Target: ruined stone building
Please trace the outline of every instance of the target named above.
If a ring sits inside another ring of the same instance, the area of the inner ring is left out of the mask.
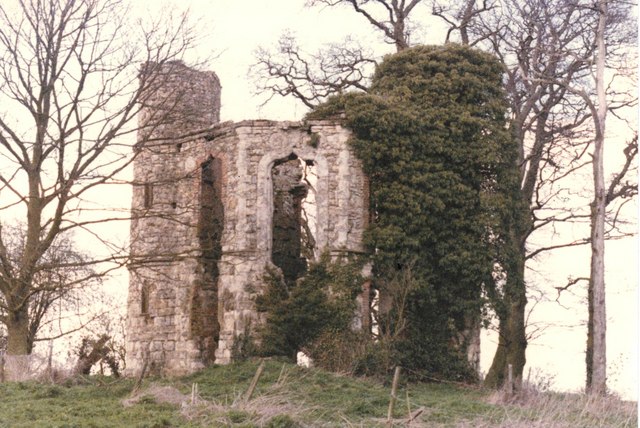
[[[255,296],[264,288],[263,277],[267,266],[273,264],[281,269],[286,278],[294,280],[305,271],[307,260],[317,259],[324,250],[334,255],[362,251],[362,237],[367,221],[368,196],[367,182],[360,165],[346,143],[349,132],[334,121],[280,122],[261,120],[219,123],[221,86],[215,73],[195,71],[176,61],[154,72],[165,73],[162,90],[147,99],[139,120],[143,126],[160,117],[157,126],[144,127],[139,136],[138,156],[135,161],[132,209],[130,278],[127,317],[127,372],[136,374],[146,361],[159,372],[175,374],[191,372],[213,362],[225,364],[231,360],[234,341],[249,326],[260,322],[254,303]]]

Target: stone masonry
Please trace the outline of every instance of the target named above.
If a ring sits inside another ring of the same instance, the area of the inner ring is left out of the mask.
[[[311,245],[310,258],[317,258],[326,250],[335,256],[348,252],[362,252],[362,236],[368,220],[367,181],[360,164],[346,144],[349,134],[337,121],[281,122],[262,120],[219,123],[220,82],[214,73],[196,71],[176,62],[153,69],[143,68],[143,72],[162,75],[161,89],[148,98],[140,115],[139,152],[134,165],[134,184],[132,207],[130,279],[127,318],[127,373],[138,374],[146,360],[150,369],[165,374],[188,373],[212,363],[226,364],[231,361],[234,339],[262,321],[255,309],[254,298],[264,289],[263,278],[266,268],[273,263],[273,250],[283,232],[274,226],[274,202],[299,215],[302,197],[313,191],[315,225],[313,239],[291,246],[278,257],[299,266],[297,251]],[[274,195],[274,183],[281,180],[281,164],[313,166],[314,180],[306,184],[299,182],[299,175],[289,173],[283,182],[292,182],[286,204]],[[301,240],[300,226],[286,226],[294,232],[289,235]]]

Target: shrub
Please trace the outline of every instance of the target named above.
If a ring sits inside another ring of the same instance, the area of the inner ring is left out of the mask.
[[[344,331],[349,330],[355,315],[356,304],[355,299],[360,292],[363,281],[361,274],[362,262],[356,259],[331,261],[329,255],[324,254],[319,262],[311,264],[306,275],[294,283],[287,284],[278,269],[268,269],[265,279],[267,286],[265,293],[256,299],[257,310],[266,314],[266,322],[259,332],[260,352],[264,355],[284,355],[294,361],[298,352],[315,341],[319,337],[328,332]]]
[[[315,366],[334,372],[350,374],[357,374],[363,363],[362,359],[368,352],[368,348],[371,346],[372,342],[369,332],[355,331],[348,329],[342,330],[325,331],[317,337],[314,341],[304,348],[304,353],[311,358]]]
[[[247,323],[243,332],[235,336],[234,339],[231,351],[231,359],[235,362],[245,361],[258,353],[254,339],[251,334],[251,323]]]

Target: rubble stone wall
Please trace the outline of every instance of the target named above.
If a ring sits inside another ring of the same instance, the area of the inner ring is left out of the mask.
[[[272,172],[274,164],[293,156],[313,164],[318,177],[315,186],[316,223],[314,257],[327,250],[334,255],[362,251],[362,236],[368,220],[367,183],[360,164],[348,147],[349,132],[336,121],[282,122],[259,120],[217,124],[220,104],[220,85],[214,73],[197,72],[178,64],[167,84],[172,87],[163,92],[163,105],[167,104],[167,94],[180,94],[177,103],[188,117],[184,119],[172,112],[172,123],[146,128],[139,136],[139,152],[135,162],[132,209],[130,278],[127,319],[127,373],[137,374],[146,362],[150,370],[166,374],[189,373],[213,362],[224,364],[231,361],[234,340],[262,321],[254,305],[255,296],[263,290],[265,269],[271,263],[274,199]],[[141,123],[154,117],[158,102],[151,99],[141,115]],[[209,173],[202,166],[215,162],[215,173]],[[206,226],[207,217],[221,225]],[[209,205],[213,189],[215,206]]]

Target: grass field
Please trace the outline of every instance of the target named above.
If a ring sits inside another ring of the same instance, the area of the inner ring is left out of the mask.
[[[277,428],[310,427],[368,427],[385,426],[391,386],[376,381],[342,376],[316,369],[306,369],[275,361],[266,361],[265,369],[251,400],[247,402],[243,399],[259,364],[255,362],[213,367],[189,376],[171,379],[146,379],[138,393],[132,396],[135,380],[98,377],[79,378],[57,385],[31,382],[0,384],[0,427],[264,427]],[[400,384],[392,426],[432,427],[637,427],[637,404],[610,398],[591,398],[578,395],[527,392],[506,401],[501,394],[488,392],[478,388],[433,383],[429,384]],[[418,417],[408,423],[409,413],[421,412]],[[197,395],[191,392],[197,383]]]

